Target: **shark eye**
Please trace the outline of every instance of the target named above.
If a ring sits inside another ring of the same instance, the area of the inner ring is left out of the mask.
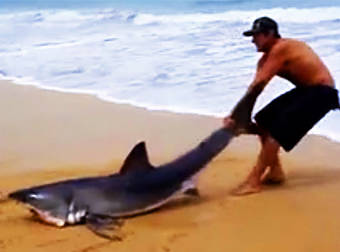
[[[42,194],[30,193],[32,194],[30,194],[27,196],[31,199],[35,199],[38,200],[45,199],[45,196]]]

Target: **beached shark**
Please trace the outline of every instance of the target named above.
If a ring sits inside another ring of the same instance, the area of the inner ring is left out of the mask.
[[[173,161],[158,167],[152,166],[149,161],[144,142],[137,144],[128,155],[119,172],[108,176],[93,177],[68,180],[15,191],[8,196],[27,205],[33,213],[45,222],[61,227],[70,224],[84,223],[98,235],[115,240],[121,239],[118,228],[122,223],[122,218],[138,215],[161,207],[179,193],[191,193],[196,191],[192,181],[193,177],[210,161],[227,146],[234,135],[232,131],[222,128],[213,133],[196,147]]]

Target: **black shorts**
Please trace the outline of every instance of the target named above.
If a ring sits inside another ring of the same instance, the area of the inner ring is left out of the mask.
[[[318,85],[319,86],[307,87],[303,87],[295,88],[280,96],[275,99],[255,115],[255,120],[260,127],[269,132],[274,139],[287,151],[290,151],[313,126],[331,110],[339,108],[339,99],[337,90],[328,86]]]

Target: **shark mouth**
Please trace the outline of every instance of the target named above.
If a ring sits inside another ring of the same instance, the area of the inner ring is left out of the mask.
[[[32,213],[38,218],[42,221],[51,225],[57,226],[58,227],[62,227],[65,225],[66,221],[60,218],[55,217],[51,215],[51,214],[46,211],[43,211],[34,207],[30,205],[27,205],[31,212]]]

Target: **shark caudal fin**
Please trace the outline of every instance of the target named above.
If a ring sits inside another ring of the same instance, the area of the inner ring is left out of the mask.
[[[150,163],[148,157],[146,149],[145,142],[141,142],[136,145],[135,146],[128,155],[123,164],[121,168],[119,173],[123,175],[129,172],[144,171],[149,170],[154,168]]]

